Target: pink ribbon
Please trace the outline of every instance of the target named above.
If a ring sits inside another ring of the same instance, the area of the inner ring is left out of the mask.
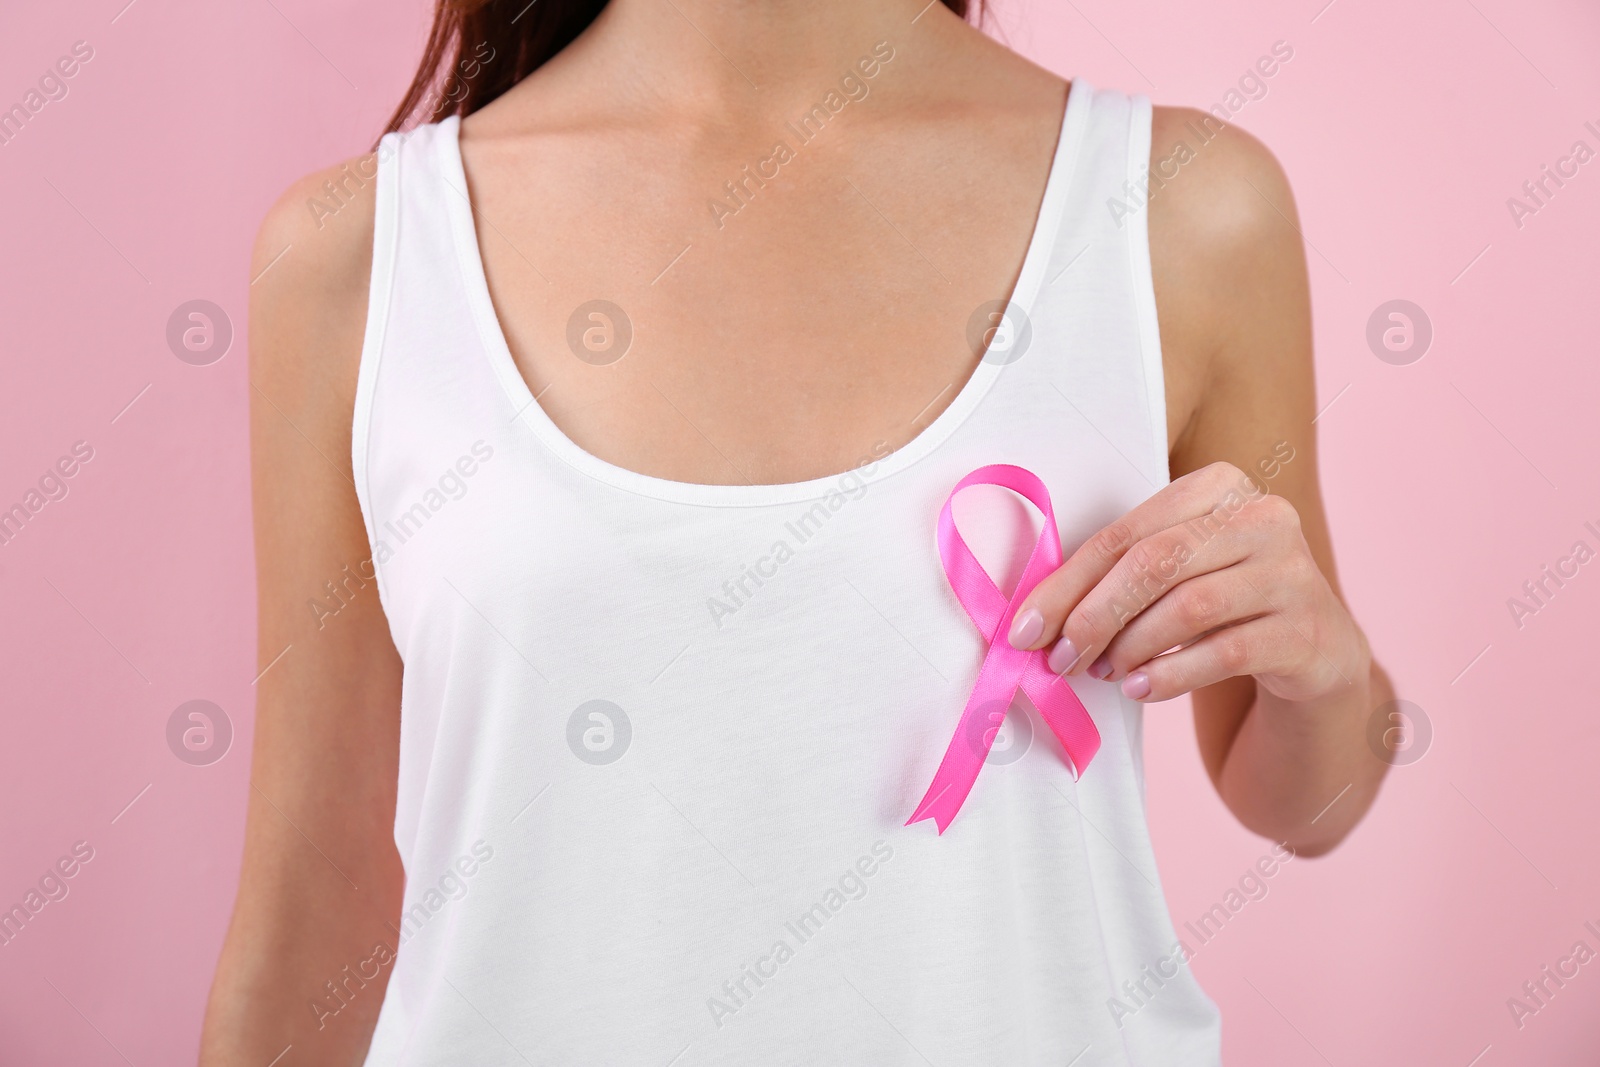
[[[1063,747],[1079,777],[1099,749],[1100,735],[1084,706],[1062,676],[1049,669],[1046,650],[1023,651],[1011,647],[1009,633],[1016,610],[1038,583],[1062,565],[1062,553],[1050,496],[1042,481],[1030,471],[1013,465],[997,464],[979,468],[958,481],[942,508],[937,527],[938,546],[946,575],[959,602],[990,644],[955,733],[929,789],[906,825],[932,817],[941,835],[959,812],[990,752],[999,725],[1019,688],[1027,694]],[[977,484],[1001,485],[1025,497],[1044,514],[1043,528],[1013,593],[1009,599],[997,587],[961,537],[953,519],[952,504],[959,491]]]

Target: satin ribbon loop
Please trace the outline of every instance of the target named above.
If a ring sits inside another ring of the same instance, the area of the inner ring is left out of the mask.
[[[953,592],[989,646],[954,735],[928,790],[906,825],[932,818],[942,834],[960,810],[992,748],[998,726],[1019,689],[1027,694],[1065,750],[1076,776],[1081,776],[1100,746],[1100,735],[1087,711],[1066,680],[1049,669],[1046,650],[1020,651],[1009,644],[1009,631],[1018,608],[1039,582],[1062,565],[1062,550],[1050,496],[1042,481],[1028,469],[1006,464],[983,466],[960,479],[945,502],[938,519],[937,538],[941,560]],[[953,500],[964,489],[981,483],[1011,489],[1032,503],[1044,515],[1043,527],[1011,597],[1000,591],[961,537],[952,514]]]

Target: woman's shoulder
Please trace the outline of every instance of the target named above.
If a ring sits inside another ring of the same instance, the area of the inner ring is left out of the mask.
[[[1265,238],[1270,240],[1285,223],[1297,229],[1290,186],[1282,166],[1266,145],[1236,124],[1223,123],[1210,113],[1192,107],[1153,107],[1151,145],[1152,203],[1163,201],[1163,214],[1205,240],[1195,242],[1194,251],[1215,257],[1252,251]]]
[[[337,305],[356,293],[364,298],[370,269],[375,214],[377,153],[369,153],[308,174],[291,184],[268,210],[257,233],[252,256],[251,275],[252,298],[267,294],[295,297],[297,303]]]
[[[280,406],[287,404],[331,430],[348,427],[365,326],[371,270],[377,176],[377,154],[370,153],[306,175],[290,185],[267,212],[256,237],[250,271],[250,346],[253,386],[273,389],[267,396]],[[331,404],[313,401],[316,394],[330,394]]]
[[[1170,438],[1175,444],[1203,403],[1217,402],[1212,385],[1265,374],[1291,377],[1310,376],[1310,365],[1286,344],[1266,343],[1272,338],[1296,338],[1308,329],[1304,242],[1291,188],[1283,167],[1265,144],[1237,125],[1221,123],[1213,114],[1188,107],[1155,107],[1152,118],[1150,161],[1149,240],[1167,382]]]

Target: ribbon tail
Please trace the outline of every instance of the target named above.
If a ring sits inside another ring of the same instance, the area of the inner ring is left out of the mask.
[[[1072,764],[1075,777],[1080,777],[1098,751],[1101,744],[1100,734],[1091,717],[1065,677],[1050,670],[1041,656],[1030,660],[1019,686],[1028,696],[1062,746]]]
[[[933,818],[941,835],[957,814],[974,785],[992,747],[996,731],[1019,686],[1024,673],[1023,659],[1029,654],[1011,648],[1006,642],[991,645],[942,761],[926,793],[906,825]]]
[[[987,755],[985,738],[980,737],[975,745],[969,742],[977,724],[975,708],[978,702],[974,700],[968,704],[942,761],[926,793],[905,825],[910,825],[930,818],[934,820],[941,836],[954,819],[974,785]],[[985,751],[976,751],[980,745]]]
[[[942,835],[960,809],[976,778],[973,774],[963,782],[959,782],[953,777],[949,782],[943,782],[937,777],[911,817],[905,822],[907,826],[930,818],[935,821],[938,834]]]

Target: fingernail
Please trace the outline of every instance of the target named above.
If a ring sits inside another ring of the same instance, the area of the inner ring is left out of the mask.
[[[1103,654],[1090,665],[1087,671],[1093,678],[1104,680],[1112,673],[1112,666],[1107,655]]]
[[[1130,699],[1141,700],[1148,696],[1152,690],[1147,674],[1140,670],[1129,675],[1122,684],[1121,688],[1124,695]]]
[[[1041,612],[1036,609],[1030,608],[1015,617],[1010,633],[1009,641],[1014,648],[1026,649],[1033,645],[1042,635],[1044,630],[1044,618]]]
[[[1075,664],[1079,657],[1078,651],[1070,638],[1063,637],[1056,643],[1049,656],[1047,662],[1051,671],[1057,674],[1063,674]]]

